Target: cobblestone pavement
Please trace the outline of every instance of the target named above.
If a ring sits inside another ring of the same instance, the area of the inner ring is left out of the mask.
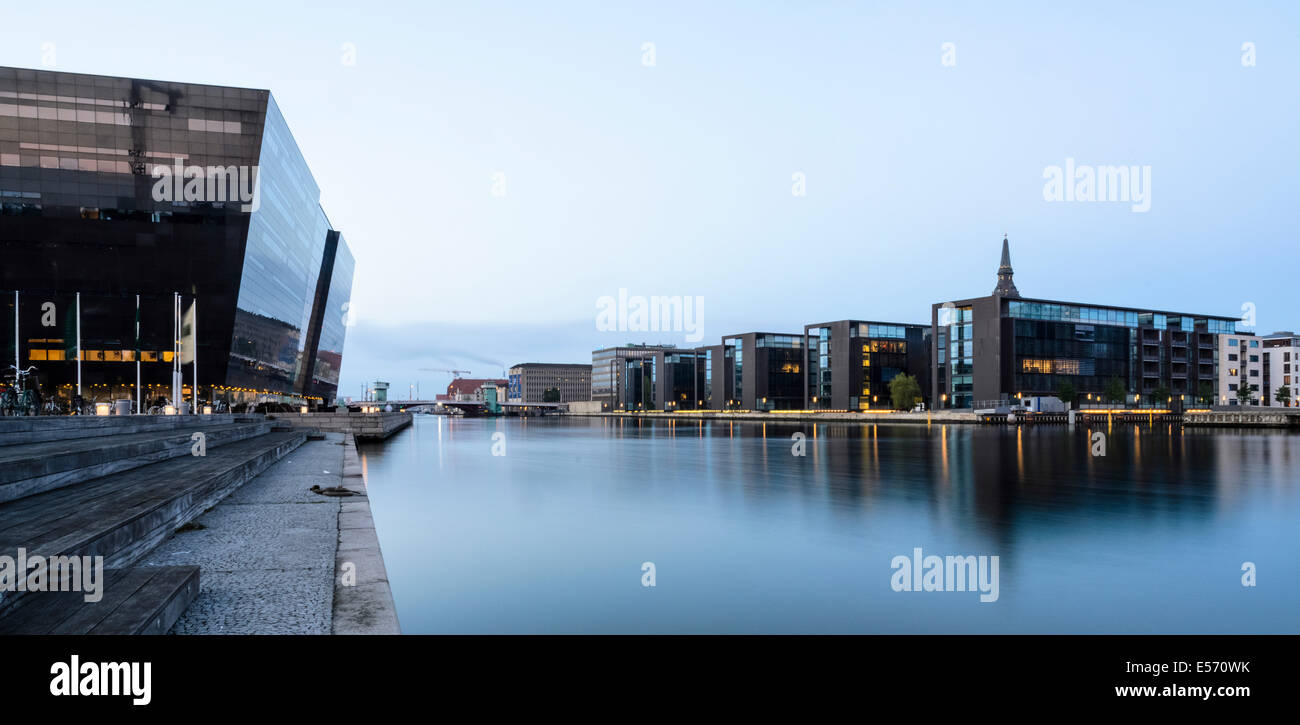
[[[343,433],[329,433],[324,441],[308,441],[193,521],[186,529],[173,534],[140,562],[139,566],[194,565],[200,566],[200,593],[172,629],[173,634],[331,634],[340,499],[311,493],[312,484],[323,488],[341,485],[344,459]]]

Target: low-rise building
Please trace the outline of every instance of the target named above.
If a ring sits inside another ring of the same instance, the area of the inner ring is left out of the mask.
[[[508,372],[508,394],[502,399],[512,403],[571,402],[592,400],[592,365],[579,363],[521,363],[510,368]],[[556,390],[558,400],[550,401],[545,399],[547,390]]]
[[[485,388],[491,388],[496,391],[498,401],[506,400],[509,381],[502,379],[455,378],[448,386],[446,396],[438,396],[438,400],[446,400],[456,402],[482,402],[486,400]]]
[[[1264,369],[1261,339],[1252,334],[1220,334],[1217,345],[1219,363],[1217,392],[1213,403],[1217,405],[1267,405],[1264,389]],[[1242,397],[1247,389],[1251,390],[1247,399]]]
[[[1283,331],[1261,337],[1262,363],[1262,383],[1260,393],[1260,401],[1263,406],[1290,407],[1300,405],[1300,396],[1295,379],[1295,367],[1300,361],[1300,337],[1290,331]],[[1283,399],[1279,400],[1279,391]]]

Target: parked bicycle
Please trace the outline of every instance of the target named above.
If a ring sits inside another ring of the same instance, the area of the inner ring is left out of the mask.
[[[9,369],[15,372],[5,377],[13,378],[13,382],[0,394],[0,410],[6,415],[40,415],[42,411],[42,405],[38,385],[29,386],[28,379],[36,369],[33,365],[26,369],[20,369],[10,364]]]
[[[154,400],[147,410],[148,414],[153,415],[161,415],[166,413],[165,408],[171,404],[168,398],[160,396]]]

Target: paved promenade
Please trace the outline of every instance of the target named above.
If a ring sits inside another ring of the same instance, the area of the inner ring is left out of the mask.
[[[309,441],[170,537],[140,562],[140,566],[199,565],[201,592],[171,631],[180,634],[331,634],[335,628],[336,557],[339,553],[340,514],[346,501],[350,510],[364,509],[368,517],[368,500],[363,496],[333,497],[311,492],[312,485],[327,488],[342,486],[365,493],[361,477],[344,478],[345,454],[352,453],[343,433],[328,433],[322,441]],[[378,632],[396,632],[396,620],[376,541],[371,560],[377,560],[385,599],[369,608]]]

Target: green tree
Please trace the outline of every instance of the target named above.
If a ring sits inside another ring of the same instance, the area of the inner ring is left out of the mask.
[[[1124,401],[1126,397],[1126,388],[1123,380],[1118,377],[1112,377],[1106,384],[1103,393],[1103,397],[1106,402],[1113,403],[1120,403]]]
[[[542,402],[553,403],[557,403],[561,401],[561,396],[559,388],[548,388],[543,393]]]
[[[1057,387],[1057,397],[1068,406],[1072,407],[1078,395],[1076,388],[1069,380],[1061,380]]]
[[[889,382],[889,387],[893,408],[897,410],[911,410],[921,397],[920,387],[915,377],[901,372]]]
[[[1288,385],[1282,385],[1275,391],[1275,400],[1285,406],[1290,407],[1290,402],[1291,392]]]
[[[1152,390],[1152,391],[1149,395],[1150,402],[1157,404],[1163,404],[1168,403],[1171,395],[1170,389],[1163,385],[1161,385]]]
[[[1240,385],[1237,394],[1237,399],[1241,405],[1249,405],[1258,389],[1258,385],[1245,383]]]
[[[1212,383],[1202,382],[1199,387],[1198,396],[1200,403],[1204,405],[1212,405],[1214,402],[1214,395]]]

